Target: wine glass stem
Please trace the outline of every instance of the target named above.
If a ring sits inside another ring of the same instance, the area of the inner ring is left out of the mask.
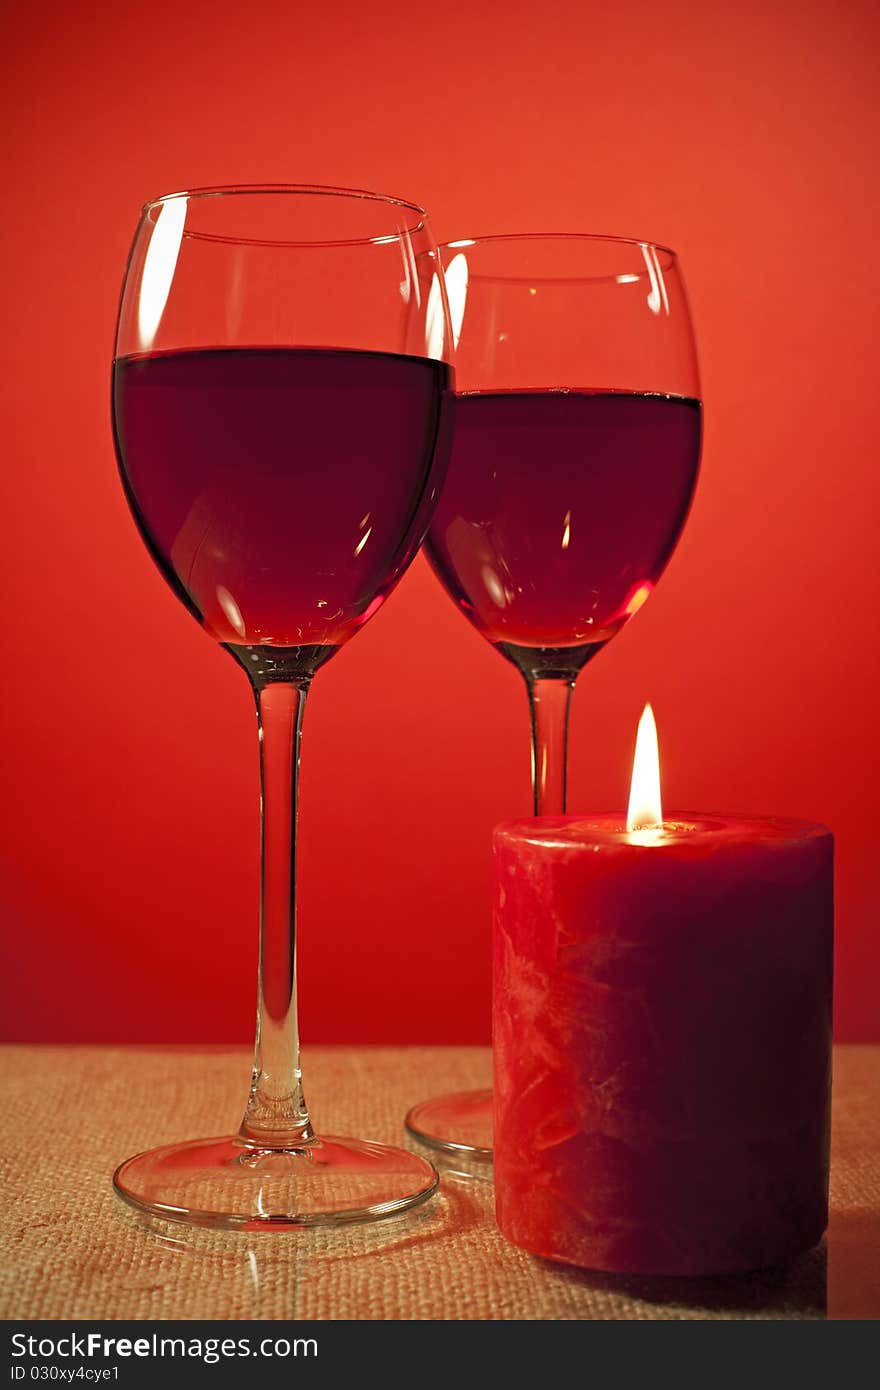
[[[296,846],[297,798],[302,721],[308,681],[274,682],[255,687],[260,748],[261,782],[261,905],[257,1024],[253,1079],[241,1131],[242,1137],[270,1148],[292,1147],[313,1137],[301,1083],[296,984]]]
[[[571,698],[574,688],[574,678],[540,678],[525,676],[530,706],[532,743],[532,778],[534,815],[560,815],[565,813],[567,801],[567,748]]]

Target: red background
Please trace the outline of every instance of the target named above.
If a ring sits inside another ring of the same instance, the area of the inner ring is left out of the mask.
[[[670,243],[681,252],[700,343],[707,433],[698,499],[677,555],[648,607],[586,672],[575,698],[571,760],[572,809],[624,808],[636,720],[646,697],[658,711],[668,809],[732,809],[820,818],[836,831],[838,848],[837,1036],[879,1040],[875,798],[867,775],[877,770],[875,185],[878,7],[871,3],[630,4],[622,9],[564,0],[518,7],[504,0],[426,7],[392,1],[304,4],[155,2],[5,7],[4,434],[3,910],[8,967],[1,986],[5,1037],[52,1040],[245,1040],[253,1024],[257,896],[257,755],[251,696],[241,672],[205,638],[166,588],[137,537],[118,484],[108,425],[109,364],[118,289],[140,202],[164,190],[232,181],[318,181],[371,187],[425,201],[443,239],[493,231],[568,229],[634,234]],[[496,820],[528,811],[527,711],[520,680],[458,616],[420,559],[374,622],[318,678],[305,719],[301,872],[302,1033],[310,1041],[484,1041],[489,1015],[488,830]]]

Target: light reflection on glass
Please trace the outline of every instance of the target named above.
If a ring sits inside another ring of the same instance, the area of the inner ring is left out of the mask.
[[[372,532],[372,525],[365,532],[354,549],[354,556],[357,557],[363,550]]]
[[[180,197],[169,200],[160,206],[145,258],[138,299],[138,331],[141,348],[145,351],[151,347],[163,315],[173,279],[182,241],[187,209],[187,198]]]
[[[648,306],[654,314],[659,314],[662,307],[667,317],[669,313],[669,303],[663,273],[655,247],[641,243],[640,248],[647,270],[651,286],[647,299]]]
[[[400,242],[403,261],[404,280],[400,283],[400,292],[405,304],[409,304],[410,300],[414,297],[416,310],[421,307],[421,294],[413,246],[408,235],[404,234]]]
[[[432,275],[426,310],[425,335],[425,349],[427,358],[442,359],[444,348],[445,334],[444,311],[440,281],[436,273]]]
[[[653,591],[653,586],[649,581],[645,581],[636,587],[629,599],[624,610],[627,616],[632,617],[638,612],[650,596]]]
[[[485,588],[491,599],[498,607],[506,607],[509,597],[508,591],[500,578],[490,564],[484,564],[481,569],[481,574]]]
[[[464,254],[460,253],[450,261],[445,273],[446,285],[454,348],[458,347],[466,305],[469,273],[467,259]]]
[[[218,603],[231,626],[242,638],[247,630],[240,609],[232,595],[223,585],[216,586],[216,595]]]

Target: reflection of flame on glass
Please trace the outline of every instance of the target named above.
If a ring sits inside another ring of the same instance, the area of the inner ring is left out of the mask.
[[[662,827],[663,818],[661,801],[658,740],[656,725],[651,703],[645,705],[638,727],[626,824],[627,831]]]
[[[188,200],[181,197],[169,200],[160,207],[146,254],[141,278],[138,308],[138,326],[140,345],[143,350],[150,349],[164,312],[174,275],[183,235]]]
[[[660,314],[661,304],[666,315],[669,316],[669,305],[665,282],[656,249],[643,243],[640,247],[649,277],[651,287],[647,299],[648,306],[654,314]]]
[[[568,549],[571,537],[571,512],[569,509],[565,516],[562,536],[561,547],[564,550]]]
[[[629,617],[634,616],[641,608],[650,596],[653,591],[653,586],[649,581],[645,581],[637,586],[629,598],[624,610],[625,614]]]
[[[369,526],[359,541],[354,550],[354,556],[357,557],[364,548],[372,532],[372,526]]]
[[[246,630],[241,612],[235,600],[229,591],[223,585],[218,585],[215,590],[218,603],[233,629],[241,636],[245,636]]]
[[[414,292],[416,308],[421,307],[421,295],[416,267],[414,251],[409,236],[405,234],[400,238],[400,247],[403,260],[403,271],[404,277],[400,284],[400,293],[405,304],[409,304]]]

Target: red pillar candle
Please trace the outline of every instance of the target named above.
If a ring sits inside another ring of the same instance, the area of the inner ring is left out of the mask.
[[[494,944],[495,1178],[498,1223],[508,1239],[536,1254],[606,1271],[691,1275],[749,1270],[785,1261],[819,1241],[827,1221],[832,959],[832,835],[824,827],[792,820],[695,817],[631,833],[611,818],[567,817],[521,820],[497,827],[494,838]]]

